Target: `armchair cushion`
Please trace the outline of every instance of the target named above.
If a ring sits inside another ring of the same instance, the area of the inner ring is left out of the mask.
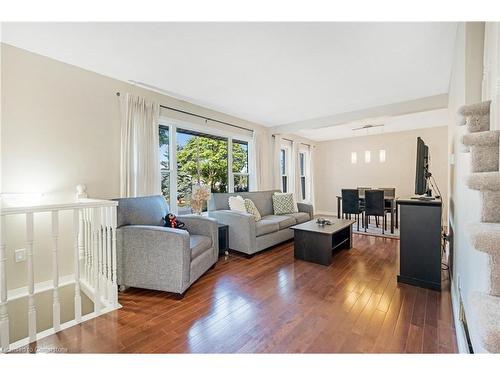
[[[191,257],[192,260],[196,258],[203,253],[212,247],[212,240],[210,237],[202,235],[195,235],[191,234],[189,239],[190,243]]]
[[[163,196],[157,195],[158,196],[153,196],[113,199],[118,202],[117,219],[117,227],[128,225],[141,225],[164,226],[164,218],[167,214],[169,210],[168,204]]]

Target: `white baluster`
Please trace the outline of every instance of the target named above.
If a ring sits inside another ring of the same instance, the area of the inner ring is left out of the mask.
[[[87,267],[87,273],[86,277],[89,284],[92,285],[92,237],[90,215],[90,209],[86,208],[85,210],[86,224],[86,237]]]
[[[116,243],[116,239],[117,213],[116,205],[111,208],[111,221],[112,243],[112,279],[113,287],[114,305],[117,306],[118,304],[118,296],[117,273],[117,258]]]
[[[7,307],[7,291],[6,268],[6,242],[5,237],[6,233],[5,228],[5,218],[0,215],[0,352],[7,352],[9,349],[9,319]]]
[[[85,234],[84,227],[84,219],[83,214],[84,216],[83,210],[79,210],[79,231],[78,238],[79,256],[80,270],[80,274],[82,274],[82,268],[84,268],[84,238]]]
[[[98,209],[95,207],[92,211],[92,225],[93,247],[93,268],[94,290],[94,311],[96,315],[100,315],[101,309],[100,293],[99,276],[99,269],[98,265],[99,259],[99,236],[98,238],[99,233],[100,223],[98,218],[99,214]]]
[[[104,299],[108,300],[108,295],[107,272],[107,251],[106,228],[106,208],[102,206],[100,210],[101,214],[101,239],[102,247],[101,245],[102,253],[102,265],[101,276],[102,284],[103,290],[102,288]]]
[[[81,211],[81,231],[80,235],[82,239],[83,253],[83,279],[88,282],[88,266],[87,241],[86,220],[86,210],[84,207]]]
[[[57,333],[60,329],[60,310],[59,287],[58,255],[59,220],[59,211],[52,211],[52,228],[53,250],[53,254],[52,258],[53,262],[52,266],[53,268],[53,328]]]
[[[113,288],[112,277],[112,258],[111,253],[112,255],[111,232],[111,224],[112,212],[111,207],[106,207],[106,232],[107,254],[107,271],[106,278],[107,276],[108,294],[108,299],[110,303],[114,303],[114,296],[115,292]]]
[[[80,227],[79,222],[80,215],[79,214],[79,209],[74,209],[73,215],[74,253],[74,265],[75,287],[74,307],[75,313],[75,319],[77,322],[81,322],[82,308],[81,300],[80,279],[80,272],[79,249],[79,231]]]
[[[104,218],[103,211],[102,207],[97,209],[99,213],[98,240],[99,238],[99,286],[101,295],[106,298],[106,286],[104,278],[105,271],[104,270],[105,243],[104,240]]]
[[[26,230],[27,252],[28,292],[28,326],[29,342],[36,341],[36,335],[37,331],[36,326],[36,309],[34,291],[34,264],[33,257],[34,259],[33,248],[34,228],[33,217],[33,213],[29,211],[26,215]]]

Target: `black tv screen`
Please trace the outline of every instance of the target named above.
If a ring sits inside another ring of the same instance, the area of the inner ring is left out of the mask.
[[[428,148],[419,136],[417,139],[417,147],[416,166],[415,189],[415,195],[424,195],[427,191],[427,175],[426,177],[428,166]]]

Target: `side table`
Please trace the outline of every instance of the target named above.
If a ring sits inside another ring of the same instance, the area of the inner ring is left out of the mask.
[[[229,229],[228,225],[222,224],[218,224],[218,229],[219,251],[219,256],[221,256],[228,255],[229,251]]]

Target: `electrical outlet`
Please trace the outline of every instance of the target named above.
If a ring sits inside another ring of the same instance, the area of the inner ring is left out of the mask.
[[[18,249],[16,250],[15,251],[15,261],[18,262],[22,262],[26,261],[26,249]]]

